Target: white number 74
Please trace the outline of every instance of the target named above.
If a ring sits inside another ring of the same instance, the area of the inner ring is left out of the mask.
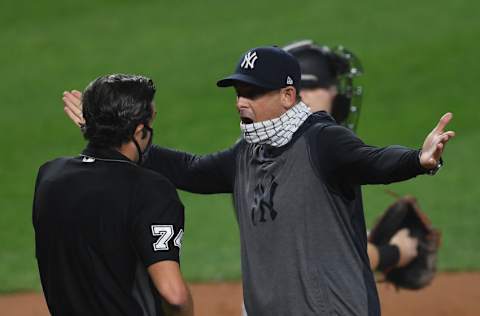
[[[159,237],[157,241],[153,244],[154,251],[168,251],[169,247],[168,243],[172,238],[174,234],[174,230],[173,225],[152,225],[151,227],[152,235]],[[177,238],[176,236],[174,245],[181,249],[181,240],[183,236],[183,228],[178,233]]]

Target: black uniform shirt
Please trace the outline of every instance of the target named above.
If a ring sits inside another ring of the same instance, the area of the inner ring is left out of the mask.
[[[36,253],[42,285],[50,312],[55,315],[163,315],[160,296],[151,281],[146,268],[151,264],[164,260],[173,260],[178,262],[184,223],[183,207],[172,184],[161,175],[137,166],[119,152],[112,150],[103,150],[87,147],[82,156],[74,158],[61,158],[48,162],[41,167],[37,178],[33,210],[33,222],[35,230]]]

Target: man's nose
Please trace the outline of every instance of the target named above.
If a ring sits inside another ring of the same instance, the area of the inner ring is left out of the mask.
[[[249,104],[250,100],[242,96],[237,96],[236,102],[236,106],[239,111],[241,108],[245,108],[248,107],[248,102]]]

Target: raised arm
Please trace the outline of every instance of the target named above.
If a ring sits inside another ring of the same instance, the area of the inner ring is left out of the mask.
[[[317,146],[317,154],[321,157],[320,166],[324,166],[327,173],[343,176],[358,184],[386,184],[406,180],[421,174],[427,173],[431,169],[435,168],[439,162],[445,145],[450,138],[454,137],[454,132],[443,132],[444,128],[451,118],[451,114],[447,113],[442,118],[437,126],[427,137],[421,150],[416,150],[400,146],[390,146],[382,148],[366,145],[349,129],[339,126],[329,126],[320,131],[316,140]]]

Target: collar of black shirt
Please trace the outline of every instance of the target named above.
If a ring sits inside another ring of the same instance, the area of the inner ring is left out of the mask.
[[[93,158],[104,159],[120,160],[128,162],[132,162],[129,158],[125,156],[118,151],[114,149],[110,148],[103,148],[96,146],[93,145],[89,143],[86,148],[82,151],[82,155],[88,156]]]

